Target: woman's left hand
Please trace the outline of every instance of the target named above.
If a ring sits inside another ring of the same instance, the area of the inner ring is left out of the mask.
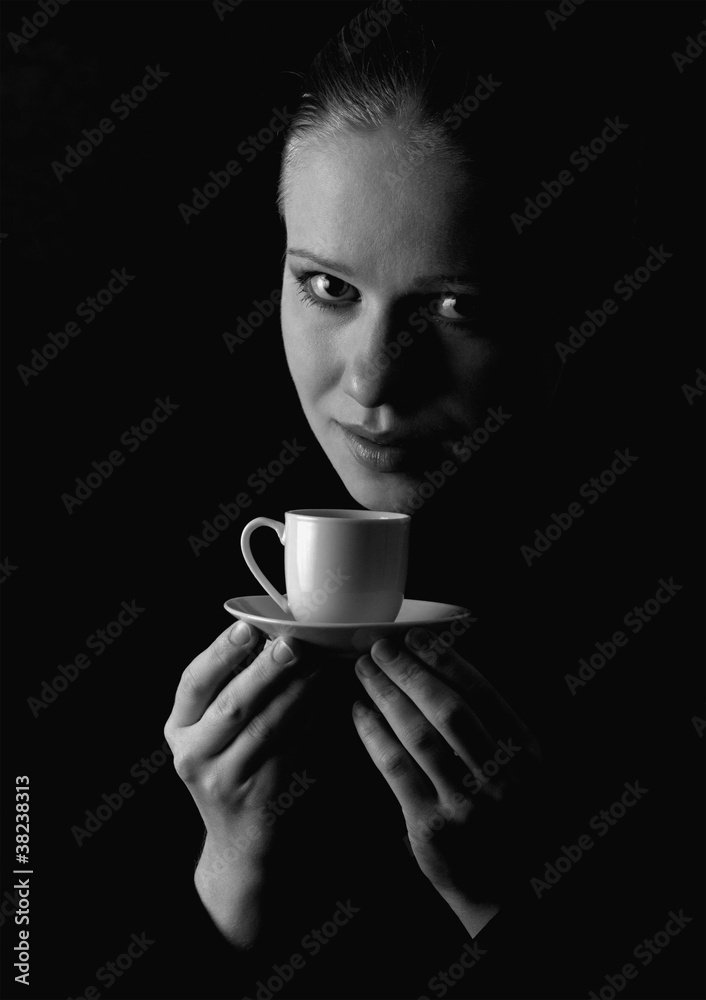
[[[423,872],[473,937],[499,909],[525,841],[530,822],[525,809],[532,801],[532,787],[541,757],[536,739],[483,675],[431,633],[416,628],[406,635],[404,645],[380,639],[356,664],[356,672],[376,709],[357,701],[352,711],[358,734],[401,805],[412,851]]]

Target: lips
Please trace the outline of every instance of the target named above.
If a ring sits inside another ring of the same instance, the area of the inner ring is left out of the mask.
[[[387,473],[410,471],[419,460],[420,453],[429,451],[429,443],[420,439],[391,432],[374,432],[360,426],[339,424],[347,444],[356,460],[365,467],[378,472]]]
[[[351,425],[341,424],[343,429],[361,438],[368,440],[373,444],[379,446],[406,447],[412,445],[415,439],[412,435],[389,431],[388,432],[376,431],[367,428],[361,425]]]

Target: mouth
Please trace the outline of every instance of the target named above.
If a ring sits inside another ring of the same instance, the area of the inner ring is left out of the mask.
[[[341,424],[337,422],[353,456],[362,466],[383,473],[390,473],[410,471],[420,461],[420,451],[428,451],[428,445],[417,439],[392,432],[374,432],[359,426]]]

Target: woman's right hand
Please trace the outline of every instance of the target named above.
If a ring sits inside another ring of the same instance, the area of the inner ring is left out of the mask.
[[[257,943],[262,933],[267,861],[275,842],[277,815],[269,803],[292,782],[292,773],[281,734],[302,708],[316,674],[302,665],[299,645],[292,639],[268,640],[257,653],[263,637],[254,629],[241,621],[225,631],[184,670],[177,689],[173,709],[165,727],[165,735],[173,752],[176,771],[190,790],[207,829],[204,848],[195,873],[196,888],[212,919],[230,942],[248,949]]]

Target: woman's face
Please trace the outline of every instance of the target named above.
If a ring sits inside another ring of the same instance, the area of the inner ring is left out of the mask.
[[[489,420],[489,408],[504,404],[498,379],[503,353],[500,341],[477,316],[482,300],[483,245],[475,218],[468,174],[435,154],[417,157],[414,164],[395,151],[390,133],[377,131],[363,134],[347,133],[322,146],[312,143],[302,149],[289,174],[285,204],[287,247],[283,279],[281,322],[288,365],[311,428],[353,499],[366,508],[413,513],[430,480],[449,460],[459,467],[465,439]]]

